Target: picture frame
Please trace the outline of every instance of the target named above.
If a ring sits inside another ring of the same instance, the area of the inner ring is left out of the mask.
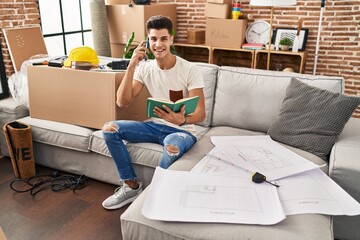
[[[275,46],[278,46],[281,39],[285,37],[287,37],[294,41],[297,31],[297,28],[276,28],[275,32],[274,41]],[[300,35],[299,33],[300,40],[300,44],[301,48],[299,48],[299,51],[305,51],[306,47],[307,40],[308,36],[309,29],[305,28],[300,30]]]

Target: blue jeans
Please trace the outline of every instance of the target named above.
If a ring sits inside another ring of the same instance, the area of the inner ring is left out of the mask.
[[[160,164],[160,167],[167,168],[193,146],[197,140],[191,133],[164,125],[151,122],[144,122],[134,121],[121,120],[115,121],[106,124],[103,129],[103,137],[111,155],[115,163],[121,179],[126,180],[136,180],[136,174],[133,168],[131,159],[126,147],[122,141],[125,140],[134,143],[147,142],[160,144],[165,146]]]

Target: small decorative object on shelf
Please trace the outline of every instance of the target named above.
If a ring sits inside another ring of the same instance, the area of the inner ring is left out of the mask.
[[[270,46],[270,50],[275,50],[275,44],[271,44]],[[269,49],[269,44],[266,44],[265,47],[265,49]]]
[[[280,63],[276,63],[275,66],[275,70],[277,71],[281,71],[282,67],[282,64]]]
[[[291,48],[289,47],[293,45],[293,41],[289,38],[287,37],[285,37],[281,39],[279,43],[280,45],[281,50],[288,50]]]
[[[238,18],[244,14],[241,11],[241,5],[240,0],[233,0],[232,9],[232,19],[235,20],[240,19]]]
[[[289,67],[286,68],[282,71],[287,72],[295,72],[293,68]]]
[[[307,36],[308,36],[309,29],[301,28],[303,29],[291,28],[277,28],[275,32],[275,38],[274,36],[275,42],[275,46],[279,46],[280,44],[280,40],[286,37],[289,38],[294,42],[296,36],[299,36],[299,46],[298,50],[301,51],[305,51],[306,49]],[[291,47],[294,45],[290,45]]]
[[[304,19],[300,19],[298,23],[297,31],[294,39],[292,48],[292,52],[298,52],[299,48],[301,48],[300,43],[300,32],[302,28],[303,20]]]
[[[257,43],[266,44],[269,42],[269,38],[270,24],[267,22],[262,20],[258,20],[249,24],[246,31],[245,36],[247,44],[248,43]]]
[[[255,50],[259,50],[263,49],[264,45],[260,43],[245,43],[242,45],[242,49]]]

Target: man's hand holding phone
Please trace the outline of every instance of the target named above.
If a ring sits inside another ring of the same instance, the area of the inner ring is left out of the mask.
[[[149,45],[148,37],[147,40],[148,41],[144,41],[140,42],[140,43],[134,51],[132,56],[131,63],[132,61],[135,67],[140,61],[148,59],[148,55],[147,54],[149,50],[148,51],[147,45]]]

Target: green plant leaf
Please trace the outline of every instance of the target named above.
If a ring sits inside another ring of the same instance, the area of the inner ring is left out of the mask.
[[[135,37],[135,33],[133,31],[130,37],[125,46],[124,51],[124,56],[122,57],[127,58],[131,58],[132,54],[134,50],[133,48],[130,55],[129,53],[131,49],[129,49],[129,48],[133,41]]]
[[[132,48],[130,49],[124,54],[124,58],[126,59],[130,59],[132,56],[135,49],[136,48]]]
[[[294,43],[293,42],[290,38],[286,37],[285,37],[281,39],[279,43],[281,45],[286,45],[290,46]]]

